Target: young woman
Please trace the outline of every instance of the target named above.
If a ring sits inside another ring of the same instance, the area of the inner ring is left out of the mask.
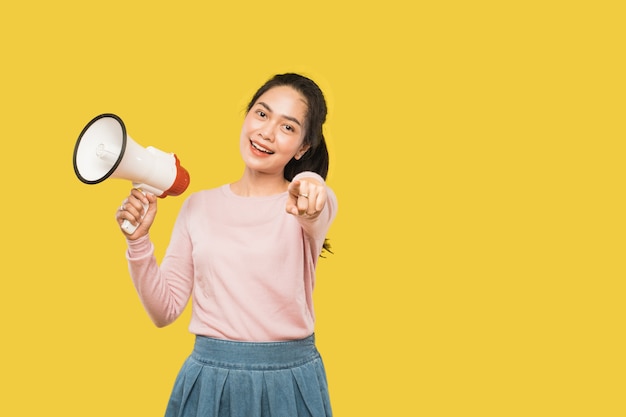
[[[148,233],[157,211],[157,197],[133,188],[115,215],[119,225],[126,219],[139,226],[132,235],[125,235],[128,243],[127,257],[131,276],[144,307],[156,326],[165,326],[177,319],[191,297],[192,313],[189,329],[196,337],[194,348],[177,376],[165,416],[227,416],[248,417],[305,416],[332,416],[324,365],[315,345],[314,334],[315,315],[312,297],[315,281],[315,267],[325,245],[326,235],[337,211],[337,197],[325,183],[329,159],[322,128],[327,112],[324,96],[316,83],[302,75],[289,73],[274,76],[259,89],[249,103],[240,136],[240,150],[245,166],[242,176],[237,181],[212,189],[194,193],[186,199],[176,220],[168,248],[159,266]]]

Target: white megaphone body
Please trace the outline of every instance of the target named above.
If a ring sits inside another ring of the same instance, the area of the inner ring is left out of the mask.
[[[113,114],[101,114],[90,121],[83,129],[79,136],[74,149],[73,160],[74,169],[77,176],[84,184],[97,184],[108,178],[118,178],[132,181],[134,187],[156,195],[161,198],[180,195],[187,189],[190,181],[189,173],[181,165],[176,155],[172,153],[167,153],[153,147],[144,148],[139,145],[128,136],[123,121],[117,116]],[[126,219],[122,225],[122,230],[131,235],[137,228]]]

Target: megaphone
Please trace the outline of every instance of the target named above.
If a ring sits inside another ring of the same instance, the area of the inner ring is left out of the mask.
[[[126,128],[121,118],[114,114],[106,113],[93,118],[82,130],[75,145],[73,156],[73,162],[74,170],[79,180],[86,184],[97,184],[108,178],[118,178],[132,181],[134,187],[138,188],[145,192],[149,192],[161,198],[180,195],[187,189],[190,181],[189,173],[181,166],[178,158],[175,154],[162,151],[151,146],[144,148],[137,144],[127,133]],[[131,235],[137,229],[126,219],[122,225],[122,230]]]

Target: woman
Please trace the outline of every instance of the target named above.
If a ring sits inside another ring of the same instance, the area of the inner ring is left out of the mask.
[[[127,257],[131,276],[146,311],[157,326],[165,326],[177,319],[191,297],[192,315],[189,330],[196,335],[194,350],[184,364],[176,380],[166,412],[168,416],[332,416],[323,362],[315,346],[313,294],[316,264],[325,245],[326,234],[336,214],[337,201],[333,192],[325,183],[329,160],[322,128],[327,112],[324,96],[316,83],[302,75],[289,73],[274,76],[259,89],[249,103],[240,136],[240,150],[245,166],[242,176],[235,182],[193,194],[184,202],[175,224],[167,251],[159,267],[148,232],[157,212],[157,197],[133,188],[116,214],[119,226],[125,219],[139,225],[134,233],[126,236],[128,244]]]

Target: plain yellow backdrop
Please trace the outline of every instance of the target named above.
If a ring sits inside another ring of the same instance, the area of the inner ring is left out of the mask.
[[[0,414],[8,416],[161,416],[176,374],[194,341],[187,331],[188,313],[169,328],[155,329],[144,312],[127,275],[123,240],[113,216],[131,184],[119,179],[88,187],[73,175],[72,150],[83,125],[99,113],[114,112],[124,119],[130,135],[140,144],[176,153],[192,176],[187,194],[237,179],[242,170],[237,141],[245,104],[259,85],[276,72],[297,71],[316,79],[326,93],[330,112],[326,130],[332,159],[328,182],[338,194],[340,209],[329,235],[335,254],[320,260],[316,293],[318,342],[326,364],[335,416],[625,416],[625,312],[624,129],[625,116],[624,10],[619,1],[342,2],[338,1],[290,2],[36,1],[0,5],[0,90],[2,213],[0,316]],[[152,236],[161,257],[183,196],[162,199]]]

